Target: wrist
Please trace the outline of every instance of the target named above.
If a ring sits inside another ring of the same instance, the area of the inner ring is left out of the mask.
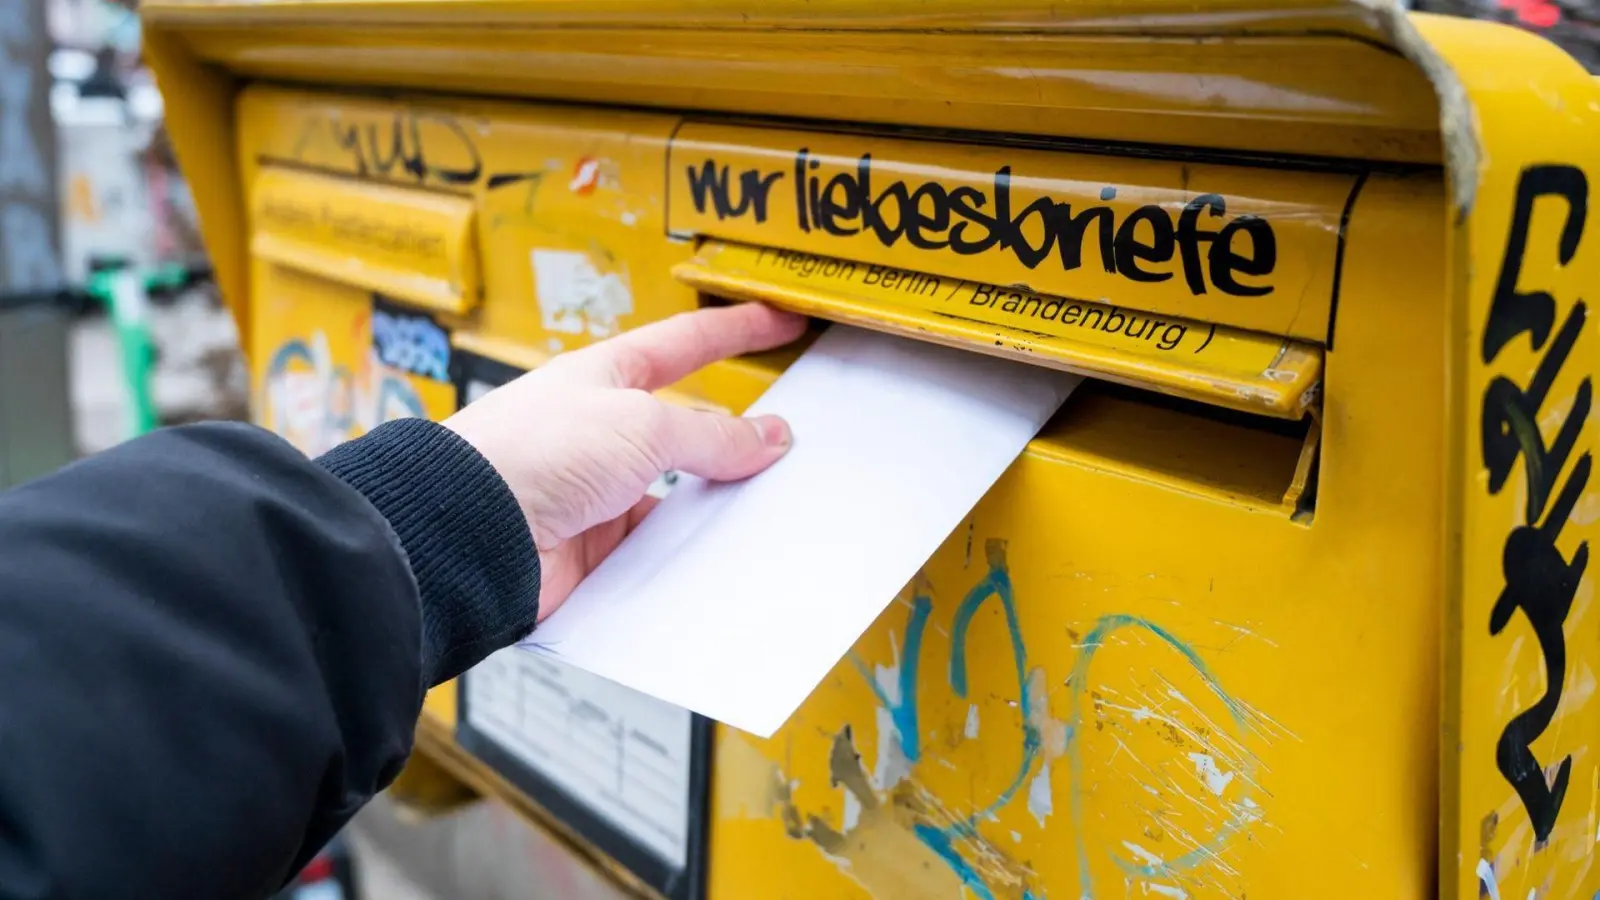
[[[429,686],[451,679],[489,654],[528,634],[538,617],[540,565],[526,518],[509,486],[484,456],[454,431],[421,418],[389,422],[317,459],[318,464],[362,493],[391,525],[416,580],[423,621],[423,673]]]

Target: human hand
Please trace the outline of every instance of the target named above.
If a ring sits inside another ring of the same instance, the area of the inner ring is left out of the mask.
[[[557,357],[546,364],[489,393],[442,422],[481,453],[508,483],[529,523],[541,562],[540,620],[558,608],[576,587],[620,542],[655,504],[644,492],[664,471],[679,470],[712,480],[738,480],[760,472],[782,457],[792,441],[787,424],[773,416],[744,419],[670,405],[649,393],[672,384],[714,361],[788,344],[804,331],[804,318],[754,303],[685,313]]]

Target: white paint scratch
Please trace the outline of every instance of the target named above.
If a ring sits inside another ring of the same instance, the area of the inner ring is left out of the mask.
[[[976,739],[979,735],[979,715],[977,706],[974,704],[970,704],[966,722],[964,734],[967,739]]]
[[[1263,811],[1251,798],[1245,797],[1237,804],[1225,804],[1240,824],[1251,824],[1261,821],[1263,817]]]
[[[900,651],[897,634],[891,630],[889,634],[892,662],[889,666],[875,665],[875,680],[885,700],[892,705],[898,704],[901,700],[900,691],[900,672],[901,668]]]
[[[1020,843],[1022,839],[1020,832],[1014,830],[1010,832],[1010,836],[1014,843]]]
[[[1498,885],[1493,867],[1488,860],[1480,859],[1477,865],[1476,871],[1481,884],[1487,893],[1489,900],[1501,900]]]
[[[1149,719],[1183,729],[1183,725],[1152,709],[1148,705],[1137,707],[1125,706],[1105,701],[1100,704],[1103,708],[1128,714],[1131,720],[1136,723],[1141,723]],[[1108,689],[1107,693],[1116,693]]]
[[[1214,758],[1210,754],[1196,753],[1191,753],[1187,755],[1194,764],[1196,769],[1196,775],[1201,778],[1208,790],[1219,798],[1235,776],[1234,772],[1223,773],[1218,767]]]
[[[1232,630],[1239,634],[1241,638],[1246,637],[1256,639],[1274,648],[1280,647],[1276,642],[1254,631],[1247,627],[1238,624],[1214,619],[1213,623],[1221,627]]]
[[[1130,841],[1122,841],[1123,846],[1132,854],[1148,865],[1158,867],[1164,867],[1165,863],[1163,859],[1147,849]]]
[[[1151,781],[1170,792],[1197,806],[1204,806],[1203,802],[1198,798],[1191,795],[1173,780],[1145,763],[1129,750],[1121,741],[1113,735],[1113,739],[1117,742],[1121,751],[1126,753],[1131,759],[1151,776]],[[1161,796],[1159,791],[1146,784],[1147,789],[1156,796]]]
[[[846,834],[852,831],[858,824],[861,812],[861,804],[858,798],[850,790],[844,790],[843,830]]]
[[[1151,884],[1147,883],[1145,886],[1149,892],[1154,893],[1177,900],[1187,900],[1188,894],[1182,889],[1175,886]]]
[[[889,790],[909,776],[912,767],[902,748],[898,728],[889,709],[879,705],[875,711],[875,715],[878,734],[876,763],[873,774],[874,787],[883,791]],[[893,663],[888,666],[875,666],[875,681],[885,701],[892,706],[901,703],[900,677],[901,667],[900,648],[896,634],[889,634]]]
[[[873,775],[874,787],[881,791],[889,791],[908,777],[912,767],[901,746],[899,733],[890,711],[880,706],[875,709],[878,734],[876,763]]]
[[[1045,820],[1053,811],[1053,797],[1050,776],[1050,763],[1045,761],[1040,767],[1039,771],[1029,785],[1027,807],[1041,827],[1045,824]]]
[[[1576,671],[1569,676],[1566,690],[1561,699],[1557,716],[1570,714],[1582,708],[1596,693],[1597,682],[1593,670],[1584,662],[1578,661],[1575,667]]]

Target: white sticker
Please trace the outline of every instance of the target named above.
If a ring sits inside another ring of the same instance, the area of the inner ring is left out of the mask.
[[[595,337],[607,337],[619,332],[618,318],[633,312],[631,292],[625,278],[615,273],[600,273],[593,265],[588,255],[580,252],[536,249],[531,252],[537,302],[540,309],[543,327],[550,331],[575,334],[586,332]]]

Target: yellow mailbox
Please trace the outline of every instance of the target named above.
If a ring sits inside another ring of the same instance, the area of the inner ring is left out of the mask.
[[[429,696],[410,780],[437,771],[514,805],[627,891],[672,899],[883,898],[1250,900],[1595,898],[1600,892],[1600,619],[1587,539],[1597,533],[1600,336],[1586,309],[1600,283],[1600,227],[1587,201],[1600,182],[1600,85],[1548,42],[1497,25],[1406,14],[1388,0],[878,0],[145,0],[147,43],[223,288],[252,360],[255,417],[312,453],[394,416],[438,416],[552,355],[703,303],[751,300],[1091,377],[776,737],[762,741],[542,660],[503,653]],[[724,363],[674,388],[683,401],[740,411],[793,359],[793,350]]]

